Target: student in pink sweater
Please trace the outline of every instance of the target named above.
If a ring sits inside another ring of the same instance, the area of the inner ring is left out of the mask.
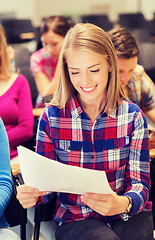
[[[12,73],[9,71],[10,67],[10,62],[6,40],[5,34],[1,25],[0,27],[0,116],[4,123],[7,133],[9,141],[10,149],[10,159],[17,157],[17,147],[32,138],[33,134],[33,127],[34,119],[32,111],[33,107],[32,106],[31,94],[29,85],[27,80],[24,76],[17,73]]]

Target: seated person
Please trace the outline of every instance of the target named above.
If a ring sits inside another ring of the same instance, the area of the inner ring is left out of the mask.
[[[40,108],[44,107],[43,98],[44,96],[49,95],[53,95],[57,86],[58,81],[59,77],[59,69],[58,60],[60,52],[64,39],[64,37],[69,29],[73,26],[73,22],[62,16],[50,16],[44,20],[40,30],[41,32],[41,39],[43,47],[37,51],[32,54],[30,58],[31,70],[33,73],[35,78],[36,84],[39,94],[38,98],[37,98],[35,107]]]
[[[150,175],[149,168],[150,164],[149,155],[149,147],[147,123],[144,114],[140,108],[132,102],[127,100],[119,79],[118,73],[117,58],[114,47],[110,38],[104,30],[92,24],[79,23],[69,30],[65,38],[60,55],[60,60],[61,71],[58,87],[50,103],[44,110],[39,122],[37,138],[37,153],[49,158],[49,161],[57,161],[65,164],[93,170],[105,171],[110,185],[114,192],[110,194],[100,193],[94,193],[76,194],[60,192],[57,195],[57,201],[54,219],[57,224],[56,233],[56,240],[134,240],[152,240],[153,236],[153,225],[151,209],[153,205],[149,201]],[[51,191],[48,195],[46,191],[40,191],[34,187],[24,185],[20,185],[17,189],[17,197],[25,209],[46,202],[53,196]]]
[[[0,239],[15,240],[20,240],[19,236],[14,233],[14,232],[10,230],[9,225],[6,220],[4,215],[4,211],[8,204],[12,193],[12,183],[11,176],[10,163],[9,148],[9,144],[8,139],[4,125],[1,118],[0,119]]]
[[[18,146],[31,139],[33,135],[33,126],[34,122],[33,109],[30,89],[29,84],[26,78],[22,75],[15,73],[10,72],[10,57],[3,28],[0,25],[0,116],[4,123],[7,133],[9,141],[10,147],[10,158],[12,163],[18,163],[17,150],[17,146]]]
[[[136,40],[132,34],[125,28],[116,27],[116,28],[109,30],[108,33],[114,45],[118,59],[119,73],[121,83],[129,99],[138,105],[143,111],[151,122],[155,125],[155,86],[153,82],[150,78],[145,72],[143,66],[138,64],[139,48]],[[155,135],[154,137],[150,134],[150,144],[152,149],[153,142],[155,142]],[[150,126],[149,128],[153,135],[154,135],[154,131]],[[155,144],[154,147],[155,149]]]

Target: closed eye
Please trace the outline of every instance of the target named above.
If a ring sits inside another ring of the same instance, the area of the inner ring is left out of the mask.
[[[79,73],[80,72],[71,72],[72,75],[75,75]]]
[[[94,70],[90,70],[90,72],[98,72],[99,70],[100,69],[96,69]]]

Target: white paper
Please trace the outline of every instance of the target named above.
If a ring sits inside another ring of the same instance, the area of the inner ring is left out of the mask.
[[[79,194],[83,194],[88,192],[99,193],[114,193],[110,187],[106,176],[105,171],[92,170],[64,164],[58,162],[47,158],[40,155],[22,146],[19,146],[18,149],[19,162],[22,176],[25,184],[29,186],[35,187],[42,191],[48,191],[63,192]]]

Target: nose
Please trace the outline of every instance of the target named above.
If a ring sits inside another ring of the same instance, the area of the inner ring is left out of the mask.
[[[88,86],[91,82],[92,81],[88,73],[86,72],[87,73],[83,73],[82,79],[82,83],[84,86]]]

